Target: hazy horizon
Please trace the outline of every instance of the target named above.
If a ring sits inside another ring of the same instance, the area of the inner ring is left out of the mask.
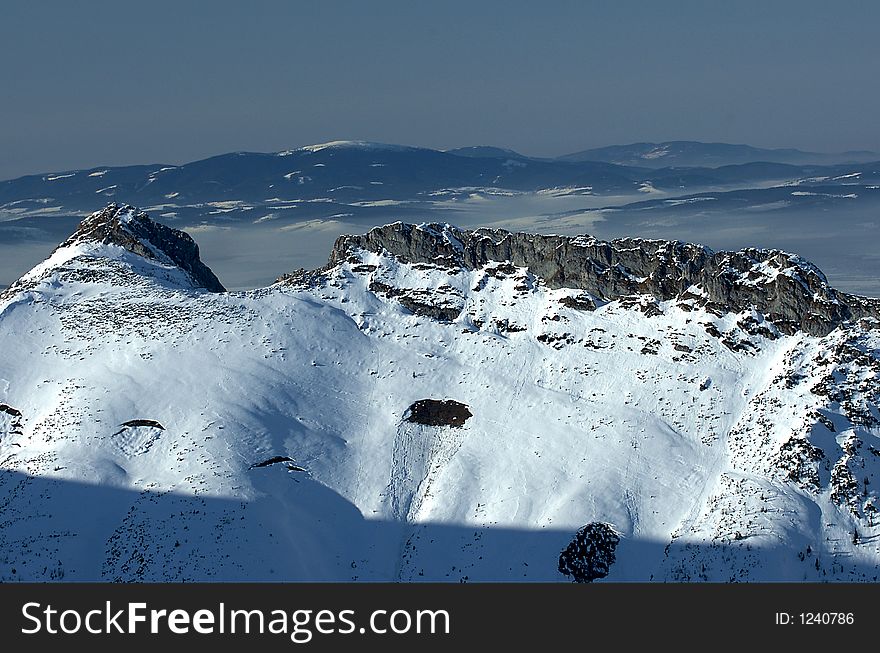
[[[337,0],[315,3],[217,1],[208,16],[199,6],[158,0],[147,6],[95,1],[84,7],[61,2],[33,3],[11,0],[0,6],[0,57],[14,63],[0,71],[4,100],[0,109],[0,180],[49,171],[146,163],[179,164],[233,151],[265,152],[333,140],[366,140],[446,149],[476,145],[507,147],[531,156],[554,156],[613,144],[691,140],[826,152],[880,149],[875,117],[880,107],[880,87],[871,83],[880,45],[873,32],[880,21],[880,5],[864,2],[741,2],[734,5],[684,1],[671,5],[630,1],[607,3],[557,2],[550,8],[515,2],[449,3],[434,7],[405,2],[361,3]]]

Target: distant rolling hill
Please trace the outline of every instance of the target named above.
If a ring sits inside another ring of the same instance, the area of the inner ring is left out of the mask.
[[[627,166],[641,166],[655,168],[674,166],[679,167],[715,167],[755,162],[782,163],[797,165],[869,162],[880,159],[880,154],[868,151],[852,151],[832,154],[800,151],[796,149],[768,149],[736,144],[687,141],[670,141],[660,143],[644,142],[590,149],[559,157],[557,160],[574,162],[599,161]]]

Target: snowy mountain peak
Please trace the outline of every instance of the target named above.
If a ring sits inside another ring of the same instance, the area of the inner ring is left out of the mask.
[[[132,206],[111,203],[101,210],[93,213],[83,220],[76,231],[60,248],[71,247],[81,243],[96,243],[106,245],[115,245],[144,258],[179,267],[189,275],[197,286],[215,292],[224,292],[225,289],[213,273],[200,259],[198,246],[188,234],[153,221],[146,213]]]
[[[0,301],[43,286],[52,287],[69,282],[80,282],[85,278],[93,279],[102,278],[111,283],[124,285],[132,282],[132,275],[141,278],[142,282],[182,288],[201,289],[213,292],[226,292],[224,287],[210,269],[200,259],[198,246],[188,234],[153,221],[147,214],[132,206],[111,203],[101,210],[87,216],[72,235],[55,249],[49,257],[0,293]]]
[[[349,149],[372,150],[389,150],[398,151],[417,150],[423,148],[359,140],[337,140],[324,143],[308,145],[292,150],[285,150],[277,153],[278,156],[286,156],[298,152],[307,152],[314,153],[330,149]]]
[[[360,250],[389,254],[404,261],[423,264],[442,263],[473,270],[494,262],[508,262],[527,269],[552,288],[577,288],[609,302],[633,295],[650,295],[659,301],[678,300],[725,314],[757,309],[783,333],[799,331],[821,336],[848,322],[862,318],[880,318],[880,300],[849,295],[833,289],[819,269],[801,257],[776,250],[746,249],[736,252],[715,252],[705,246],[680,242],[629,238],[602,241],[589,236],[540,235],[485,228],[468,231],[445,224],[414,225],[397,223],[372,229],[364,236],[342,236],[336,242],[328,265],[333,266]]]

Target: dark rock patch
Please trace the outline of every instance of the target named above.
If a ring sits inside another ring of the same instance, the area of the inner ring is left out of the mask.
[[[559,350],[568,345],[574,344],[576,341],[574,337],[569,333],[564,333],[560,334],[556,333],[543,333],[536,336],[536,340],[543,343],[551,346],[558,350]]]
[[[754,343],[749,340],[736,340],[730,337],[725,337],[720,340],[722,344],[733,352],[751,354],[752,354],[759,349]]]
[[[780,336],[765,324],[750,316],[747,316],[737,322],[737,325],[747,333],[751,335],[759,335],[771,340],[775,340]]]
[[[646,355],[657,355],[661,344],[660,340],[652,339],[645,343],[640,352],[641,354]]]
[[[369,290],[375,294],[380,294],[390,298],[394,298],[405,308],[416,315],[444,322],[451,322],[458,318],[463,308],[463,300],[450,286],[442,286],[433,292],[423,289],[409,289],[396,287],[374,279],[369,285]]]
[[[286,466],[289,471],[306,471],[305,469],[293,464],[295,459],[285,456],[275,456],[260,462],[252,464],[248,469],[262,468],[284,463],[288,463]]]
[[[776,466],[785,473],[785,477],[802,488],[816,492],[820,490],[819,466],[826,459],[823,451],[810,443],[804,438],[792,437],[781,446],[775,462]],[[824,466],[827,468],[827,461]]]
[[[515,274],[517,270],[515,266],[511,265],[508,261],[495,266],[490,266],[485,269],[485,273],[489,276],[502,279],[510,275]]]
[[[447,303],[433,303],[425,300],[413,295],[401,295],[397,299],[400,304],[416,315],[429,318],[443,322],[452,322],[461,314],[462,307]]]
[[[573,582],[584,583],[607,576],[611,566],[616,560],[615,551],[620,539],[618,535],[610,525],[602,522],[593,522],[580,528],[575,537],[563,552],[559,555],[558,569],[561,573],[572,578]]]
[[[501,333],[523,332],[527,330],[527,327],[512,322],[506,318],[493,318],[492,323],[497,330]]]
[[[0,404],[0,415],[8,415],[8,418],[4,417],[3,420],[6,424],[0,423],[0,440],[7,435],[22,435],[22,413],[18,410],[6,404]]]
[[[150,427],[157,428],[161,430],[165,430],[165,427],[161,425],[158,421],[146,419],[134,419],[122,423],[120,426],[127,427]]]
[[[657,303],[655,298],[643,295],[631,295],[620,298],[620,305],[625,308],[641,310],[647,317],[653,317],[658,315],[662,315],[662,311]]]
[[[0,412],[8,414],[13,417],[21,418],[22,413],[16,409],[8,405],[4,404],[0,404]]]
[[[425,399],[414,402],[409,408],[405,416],[405,420],[414,423],[430,426],[442,426],[461,427],[472,415],[467,405],[453,400],[442,400]]]
[[[559,303],[566,307],[576,310],[583,311],[593,311],[597,309],[594,300],[588,295],[582,294],[577,296],[567,296],[560,299]]]

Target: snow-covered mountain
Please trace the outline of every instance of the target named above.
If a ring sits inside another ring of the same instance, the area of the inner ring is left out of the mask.
[[[194,241],[129,206],[111,205],[92,215],[44,262],[0,294],[0,577],[4,580],[568,580],[598,546],[607,580],[699,581],[877,580],[880,551],[877,506],[880,465],[880,301],[834,291],[820,271],[800,257],[773,250],[718,252],[679,242],[533,235],[492,229],[463,230],[444,224],[393,224],[337,240],[326,267],[285,274],[269,288],[230,294],[201,262]]]

